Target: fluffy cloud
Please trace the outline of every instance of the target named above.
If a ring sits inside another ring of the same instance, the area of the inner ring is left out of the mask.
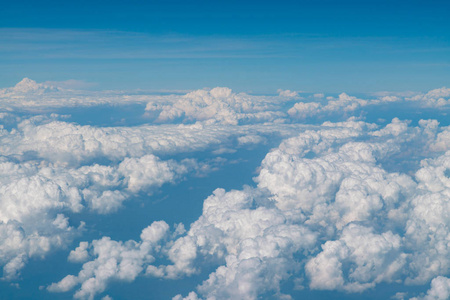
[[[375,98],[362,99],[357,97],[351,96],[345,93],[341,93],[338,97],[326,97],[326,101],[323,94],[314,94],[313,97],[310,97],[294,104],[287,112],[292,118],[299,119],[303,119],[316,116],[320,116],[341,115],[348,116],[361,109],[368,106],[374,107],[375,106],[391,104],[397,102],[405,106],[415,105],[417,107],[425,107],[437,109],[447,109],[450,105],[450,89],[444,87],[439,89],[432,90],[426,93],[413,94],[409,93],[403,95],[391,93],[381,93]]]
[[[149,192],[167,182],[172,182],[196,166],[195,161],[189,161],[185,164],[180,164],[174,161],[163,161],[152,155],[147,155],[137,159],[126,159],[116,167],[96,165],[86,166],[76,169],[68,169],[60,166],[42,163],[38,164],[29,162],[20,164],[10,162],[5,159],[0,164],[0,230],[2,238],[0,245],[0,262],[4,263],[4,278],[13,279],[18,276],[19,269],[23,267],[29,257],[42,256],[53,249],[65,246],[74,236],[78,230],[68,225],[68,220],[64,215],[56,213],[66,211],[79,212],[86,206],[98,213],[112,213],[122,206],[123,201],[131,197],[133,193],[144,191]],[[79,249],[71,256],[71,260],[77,260],[83,257]]]
[[[83,262],[89,259],[89,255],[87,251],[89,244],[88,242],[80,242],[79,246],[74,250],[71,251],[69,255],[68,260],[72,262]]]
[[[406,122],[395,119],[381,130],[373,125],[353,120],[341,123],[325,123],[319,127],[310,127],[294,137],[287,139],[267,154],[261,165],[259,174],[255,179],[258,187],[228,192],[218,189],[204,201],[202,214],[186,233],[181,229],[170,235],[164,229],[164,239],[154,224],[142,232],[140,241],[119,242],[106,238],[88,244],[84,242],[69,254],[69,261],[86,262],[77,276],[69,275],[60,281],[49,286],[49,291],[65,291],[81,285],[76,297],[89,299],[105,290],[111,280],[129,280],[141,275],[170,279],[176,279],[196,274],[209,263],[219,267],[186,299],[207,298],[239,298],[254,299],[266,293],[284,297],[280,284],[292,277],[301,279],[312,289],[342,290],[349,292],[360,292],[374,287],[381,282],[405,282],[409,284],[421,284],[447,272],[449,267],[447,242],[449,233],[447,217],[449,210],[448,154],[432,147],[449,128],[440,128],[436,121],[420,121],[418,127],[412,127]],[[103,175],[94,177],[104,185],[120,182],[132,193],[141,188],[147,189],[150,178],[158,178],[167,181],[164,174],[176,174],[176,170],[187,173],[173,161],[163,162],[152,156],[137,158],[127,158],[117,166],[117,178]],[[420,159],[425,154],[436,158],[423,160],[414,177],[384,168],[393,156],[398,160]],[[124,255],[133,257],[128,277],[120,277],[120,258]],[[113,257],[98,254],[96,249],[104,246],[115,249]],[[160,246],[143,251],[141,247],[148,240],[162,241]],[[417,143],[421,144],[408,156],[399,156],[405,148]],[[157,263],[161,256],[171,263]],[[183,165],[189,169],[190,160]],[[141,170],[138,165],[148,166]]]
[[[411,101],[416,101],[420,103],[421,105],[429,107],[442,107],[449,106],[450,104],[450,89],[445,87],[440,88],[432,90],[424,94],[421,94],[415,95],[411,97],[407,97],[406,100]]]
[[[406,254],[402,254],[400,250],[401,242],[400,236],[396,235],[389,231],[381,234],[374,234],[373,229],[354,224],[350,224],[343,229],[339,240],[328,241],[322,245],[322,251],[313,258],[309,260],[305,267],[307,275],[310,279],[310,288],[330,290],[341,289],[351,292],[359,292],[369,288],[373,287],[378,283],[383,281],[390,282],[399,277],[400,270],[406,264]],[[346,273],[348,269],[348,274],[344,275],[344,268]],[[350,268],[343,266],[350,265]]]
[[[408,214],[405,229],[405,235],[408,247],[416,249],[411,258],[411,271],[407,280],[410,283],[424,283],[438,275],[447,274],[450,269],[450,248],[448,242],[450,235],[450,223],[448,216],[450,213],[450,178],[445,173],[450,167],[450,152],[446,152],[445,154],[435,159],[427,160],[422,161],[422,168],[417,171],[415,177],[419,184],[417,195],[404,204],[405,207],[399,209],[403,215]],[[420,248],[416,246],[421,244]]]
[[[450,127],[440,127],[436,120],[421,120],[417,124],[395,118],[382,128],[351,118],[344,122],[303,125],[295,123],[298,119],[316,116],[320,119],[331,114],[350,116],[369,106],[401,102],[444,109],[448,104],[448,92],[445,88],[418,95],[380,95],[375,99],[365,100],[345,94],[325,98],[323,94],[307,95],[300,103],[297,92],[281,91],[279,96],[256,96],[234,92],[227,88],[194,91],[187,94],[162,96],[70,91],[25,79],[15,87],[0,90],[1,122],[6,125],[0,132],[0,262],[3,266],[3,279],[10,280],[20,277],[20,271],[30,258],[43,257],[55,249],[65,247],[83,231],[83,224],[72,225],[67,215],[89,211],[101,214],[115,212],[138,193],[150,194],[164,184],[177,182],[190,174],[209,171],[209,163],[224,162],[220,157],[199,161],[189,158],[204,150],[214,157],[223,153],[237,153],[238,147],[275,146],[277,137],[285,139],[267,154],[259,167],[254,186],[228,191],[219,188],[204,200],[202,214],[186,231],[181,223],[171,233],[165,221],[155,222],[143,230],[138,241],[115,241],[107,236],[90,242],[83,241],[68,254],[68,261],[83,264],[78,275],[69,275],[48,286],[49,292],[66,292],[78,287],[74,297],[89,300],[104,292],[111,281],[131,281],[140,275],[175,280],[215,268],[205,281],[184,299],[215,299],[272,297],[288,298],[283,284],[292,280],[312,289],[362,292],[381,283],[426,284],[432,280],[426,299],[448,298],[449,256],[450,216]],[[62,116],[28,117],[16,114],[15,109],[73,106],[84,105],[146,103],[147,121],[155,124],[114,127],[85,126],[61,121]]]
[[[151,276],[173,279],[194,274],[199,271],[196,264],[202,260],[207,261],[226,262],[224,266],[220,266],[198,290],[209,297],[223,298],[232,297],[255,299],[262,291],[278,290],[281,280],[288,278],[299,266],[293,262],[293,254],[299,251],[309,251],[316,241],[316,235],[305,227],[287,220],[278,209],[266,207],[252,208],[258,195],[252,190],[248,188],[243,191],[226,192],[222,189],[218,189],[205,201],[202,215],[185,235],[169,242],[162,248],[145,246],[147,242],[155,246],[166,234],[168,227],[164,222],[156,222],[142,232],[140,242],[129,241],[125,243],[112,241],[108,238],[92,242],[94,259],[84,264],[78,276],[69,275],[60,281],[49,286],[51,292],[65,291],[81,283],[81,288],[74,296],[78,298],[90,299],[96,294],[104,290],[108,281],[113,278],[121,280],[132,280],[146,268],[146,275]],[[133,261],[128,263],[135,270],[127,277],[120,277],[120,257],[133,257]],[[165,255],[173,263],[168,265],[153,265],[155,250]],[[75,262],[80,257],[85,258],[87,245],[83,243],[69,255]],[[100,252],[97,248],[102,249],[107,247],[108,251]],[[131,255],[129,251],[136,251],[140,254]],[[108,271],[106,275],[102,273],[104,269]],[[124,245],[132,245],[126,249]],[[114,255],[115,261],[110,256]]]
[[[368,100],[360,99],[356,97],[347,95],[346,93],[342,93],[337,98],[331,97],[327,97],[328,102],[324,104],[316,102],[300,102],[296,103],[293,107],[288,110],[288,114],[292,117],[303,118],[325,113],[326,114],[338,112],[343,112],[345,113],[354,111],[371,103]]]
[[[185,122],[200,121],[218,122],[225,124],[230,124],[271,121],[286,116],[282,110],[281,105],[285,100],[296,96],[298,92],[282,91],[278,97],[254,96],[243,93],[233,93],[229,88],[217,87],[210,90],[198,90],[182,95],[173,94],[165,96],[139,93],[131,93],[116,91],[95,92],[91,91],[83,91],[63,88],[60,86],[78,86],[77,81],[69,81],[62,84],[49,82],[45,83],[39,83],[27,78],[25,78],[13,87],[0,89],[0,109],[15,110],[47,110],[51,108],[108,105],[147,104],[146,108],[147,116],[151,116],[153,112],[157,112],[157,122],[187,121]]]
[[[47,288],[51,292],[66,292],[81,284],[80,288],[73,297],[83,299],[94,299],[95,295],[104,291],[109,281],[117,280],[133,281],[143,270],[144,266],[154,261],[153,254],[159,251],[161,241],[167,233],[169,227],[164,221],[153,222],[153,223],[142,231],[141,240],[137,242],[131,240],[124,243],[114,241],[107,237],[93,241],[89,247],[91,254],[95,259],[84,264],[82,269],[77,276],[69,275],[64,278],[59,282],[51,285]],[[88,245],[84,242],[68,257],[77,258],[87,256],[87,251]]]
[[[286,135],[291,136],[299,130],[303,125],[287,124],[232,126],[210,125],[199,123],[188,125],[144,125],[133,127],[105,127],[83,126],[71,123],[36,117],[24,120],[15,128],[9,131],[0,129],[0,155],[15,156],[21,159],[40,158],[54,162],[59,162],[74,165],[90,163],[96,159],[107,159],[115,162],[120,161],[127,157],[141,157],[147,154],[162,155],[200,151],[231,145],[236,138],[242,137],[238,142],[242,145],[258,143],[266,140],[259,135]]]
[[[13,87],[0,89],[0,109],[25,111],[34,110],[49,110],[52,108],[67,107],[84,106],[111,105],[137,103],[146,103],[149,98],[135,95],[128,95],[118,92],[92,92],[67,89],[67,87],[73,87],[77,88],[87,86],[82,82],[71,80],[64,82],[53,82],[39,83],[28,78],[23,79]],[[158,101],[158,97],[154,97],[153,101]]]
[[[55,248],[64,247],[77,233],[82,227],[82,223],[78,229],[68,225],[68,219],[61,213],[56,216],[29,220],[23,223],[15,221],[5,222],[0,222],[0,263],[3,264],[3,279],[8,280],[13,280],[20,276],[20,271],[25,265],[30,258],[36,258],[43,257],[50,251]]]
[[[331,126],[315,131],[306,131],[297,137],[288,139],[268,154],[262,163],[260,174],[256,179],[258,190],[226,193],[219,191],[205,201],[203,214],[191,228],[184,240],[195,241],[201,237],[202,244],[197,246],[197,253],[207,252],[225,258],[225,262],[198,289],[198,294],[190,294],[186,299],[201,297],[218,299],[234,297],[253,299],[266,292],[281,293],[279,282],[295,274],[295,268],[304,268],[310,289],[343,290],[349,292],[360,292],[373,287],[382,282],[402,282],[417,284],[448,272],[448,222],[444,216],[448,215],[448,199],[445,173],[447,169],[446,156],[423,162],[423,168],[419,169],[415,179],[405,174],[387,172],[377,163],[391,156],[396,156],[402,148],[401,144],[429,139],[418,152],[424,151],[437,136],[435,122],[422,122],[420,127],[411,128],[398,120],[394,121],[376,134],[368,134],[376,138],[362,138],[369,128],[348,123],[339,128]],[[261,220],[252,225],[252,214],[244,214],[245,208],[253,207],[255,212],[268,209],[264,197],[269,197],[274,205],[269,211],[282,218],[285,225],[291,223],[289,232],[294,233],[296,228],[302,228],[312,234],[310,247],[315,243],[322,250],[305,252],[300,250],[309,248],[294,246],[296,242],[305,240],[305,233],[290,237],[291,244],[288,248],[278,245],[275,252],[265,250],[270,243],[268,232],[280,226],[276,218],[263,218],[270,223],[262,235],[256,238],[247,234],[265,222]],[[306,263],[302,266],[301,260],[294,259],[291,255],[300,251],[306,258]],[[223,228],[239,238],[227,243],[230,234],[223,236]],[[237,220],[228,212],[231,208],[241,215]],[[242,205],[250,202],[249,195],[258,195],[252,204]],[[435,174],[441,179],[429,178],[426,174]],[[429,194],[433,191],[446,194],[439,196]],[[432,242],[418,239],[432,236]],[[363,142],[354,142],[355,138],[367,139]],[[431,190],[427,182],[435,183]],[[191,269],[196,266],[183,263]],[[226,212],[219,207],[227,206]],[[277,262],[271,266],[272,258]],[[425,170],[439,167],[439,170]],[[420,230],[411,230],[412,226]],[[422,281],[417,281],[418,275]]]
[[[79,86],[79,82],[75,81],[38,83],[25,77],[21,82],[10,88],[0,89],[0,109],[10,110],[48,110],[52,108],[109,105],[126,105],[133,104],[146,105],[145,114],[150,120],[160,123],[175,122],[192,123],[196,121],[204,121],[210,123],[233,124],[248,124],[258,122],[286,121],[288,116],[298,120],[316,116],[342,115],[348,117],[366,106],[382,105],[388,103],[400,102],[404,105],[415,105],[440,109],[449,108],[449,89],[444,87],[424,93],[378,93],[376,98],[370,97],[364,99],[342,93],[336,97],[328,96],[318,93],[310,95],[305,94],[301,102],[296,103],[290,108],[285,105],[294,99],[299,99],[298,92],[287,90],[278,90],[279,96],[258,96],[241,93],[235,93],[227,87],[218,87],[208,90],[198,90],[183,94],[160,95],[120,91],[109,91],[97,92],[63,88],[63,86],[75,87]]]
[[[279,96],[286,97],[295,98],[293,97],[298,97],[299,93],[300,92],[295,91],[287,90],[278,89],[277,91],[279,94]]]
[[[243,93],[235,94],[229,88],[217,87],[210,90],[197,90],[178,98],[174,102],[163,105],[158,105],[153,102],[149,102],[145,111],[158,111],[158,116],[157,121],[162,122],[175,121],[180,120],[189,122],[198,121],[208,121],[208,123],[218,123],[236,125],[242,123],[271,121],[286,116],[280,109],[280,105],[274,100],[280,100],[273,97],[253,96]]]
[[[69,212],[80,213],[86,207],[94,212],[103,214],[117,211],[127,199],[140,192],[151,193],[165,183],[177,181],[190,172],[208,172],[208,165],[191,159],[185,159],[179,162],[172,160],[163,161],[151,153],[151,148],[143,151],[147,137],[152,136],[156,129],[143,134],[141,130],[135,149],[131,146],[132,135],[127,135],[127,129],[111,134],[100,129],[88,126],[84,127],[63,122],[53,122],[37,125],[32,122],[37,118],[28,119],[9,131],[3,130],[0,163],[0,225],[2,232],[2,242],[0,248],[0,261],[4,266],[4,278],[14,279],[30,257],[43,256],[54,249],[66,246],[80,230],[70,226],[62,213]],[[94,158],[103,158],[108,155],[116,162],[109,165],[89,164]],[[165,147],[172,147],[169,143],[154,137],[155,144]],[[180,145],[188,145],[194,141],[185,138]],[[166,140],[174,137],[166,134]],[[127,157],[130,153],[135,157]]]
[[[215,126],[199,124],[187,125],[171,125],[104,128],[57,121],[52,117],[35,116],[23,120],[9,130],[0,129],[0,216],[4,243],[0,250],[0,262],[4,267],[4,277],[10,280],[18,277],[20,270],[30,257],[43,256],[54,249],[65,247],[81,230],[70,226],[64,216],[65,212],[81,213],[86,207],[94,212],[103,214],[117,211],[127,199],[140,192],[150,193],[165,183],[179,181],[185,174],[192,173],[204,174],[210,169],[208,162],[199,163],[192,159],[184,159],[180,161],[169,160],[163,161],[152,153],[170,154],[202,151],[216,145],[222,145],[228,141],[232,143],[236,136],[242,138],[234,142],[242,146],[263,142],[265,139],[258,134],[272,134],[272,127],[263,126],[259,129]],[[48,93],[59,93],[60,90],[46,87],[29,80],[25,80],[16,87],[3,93],[15,93],[38,96]],[[280,129],[282,134],[293,132],[294,127],[286,127]],[[108,165],[93,163],[97,160]],[[4,114],[4,122],[9,114]],[[214,159],[209,162],[217,165]],[[62,217],[67,224],[60,222]],[[220,93],[212,93],[219,97]]]
[[[416,297],[409,299],[412,300],[417,300],[421,299],[426,300],[442,300],[449,299],[450,297],[450,279],[446,277],[441,276],[437,276],[439,277],[434,278],[431,283],[431,287],[427,292],[427,294],[422,297]]]

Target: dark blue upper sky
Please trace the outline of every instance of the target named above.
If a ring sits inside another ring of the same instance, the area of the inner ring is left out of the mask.
[[[446,39],[450,36],[450,26],[448,20],[450,5],[447,1],[411,1],[385,0],[333,1],[329,0],[291,1],[157,1],[82,1],[3,1],[0,20],[2,27],[96,29],[142,32],[157,34],[176,33],[194,35],[235,35],[296,34],[319,35],[340,37],[357,36],[438,37]]]
[[[3,1],[0,11],[0,42],[0,67],[4,70],[0,76],[0,87],[8,86],[26,76],[39,81],[76,79],[96,83],[98,88],[191,89],[226,85],[239,91],[274,92],[279,88],[313,91],[328,91],[371,92],[381,90],[425,90],[445,86],[450,72],[450,3],[445,1],[190,1]]]

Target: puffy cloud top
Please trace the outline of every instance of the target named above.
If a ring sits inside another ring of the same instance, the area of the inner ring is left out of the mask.
[[[30,259],[48,257],[52,251],[66,251],[68,262],[81,264],[80,271],[47,286],[48,292],[65,292],[73,290],[76,298],[93,299],[105,291],[113,281],[132,281],[140,276],[177,280],[214,269],[185,299],[257,299],[261,297],[289,298],[285,288],[287,282],[298,288],[360,293],[382,284],[431,285],[428,293],[416,296],[425,299],[448,299],[448,276],[450,268],[450,178],[450,128],[441,126],[437,120],[406,120],[395,118],[389,123],[377,116],[377,125],[364,122],[365,115],[394,104],[411,108],[426,107],[444,122],[450,91],[444,88],[424,93],[407,95],[384,93],[366,99],[342,93],[336,96],[301,93],[280,89],[277,96],[260,96],[234,92],[226,87],[198,90],[181,95],[128,94],[124,92],[91,92],[68,90],[25,79],[13,87],[0,91],[0,171],[0,260],[3,280],[15,281]],[[156,190],[168,183],[174,184],[193,174],[203,174],[228,163],[240,163],[240,153],[263,145],[269,150],[260,164],[252,185],[232,190],[213,187],[211,195],[204,200],[202,213],[192,224],[170,226],[164,221],[155,221],[141,231],[137,240],[120,241],[103,235],[89,242],[83,235],[84,222],[73,224],[72,215],[83,220],[84,214],[111,214],[127,208],[128,203],[138,196],[147,201]],[[81,125],[57,115],[44,116],[32,111],[76,106],[117,105],[117,110],[130,103],[141,105],[138,116],[144,124],[133,126],[104,126]],[[77,245],[66,249],[78,236]],[[399,292],[395,297],[400,298],[410,294]],[[315,125],[299,124],[311,120]]]

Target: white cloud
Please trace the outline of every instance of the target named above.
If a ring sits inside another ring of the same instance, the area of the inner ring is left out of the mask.
[[[97,92],[93,91],[82,91],[76,89],[90,87],[92,84],[77,80],[58,81],[54,82],[50,81],[39,83],[28,78],[23,79],[13,87],[0,89],[0,109],[24,111],[47,111],[53,108],[106,105],[131,104],[136,103],[145,104],[151,99],[157,103],[161,97],[157,96],[127,95],[127,93],[112,91]]]
[[[424,94],[421,94],[415,95],[411,97],[407,97],[406,100],[411,101],[415,101],[419,102],[422,106],[439,108],[440,107],[444,107],[450,105],[450,89],[445,87],[440,88],[432,90]]]
[[[94,299],[95,295],[104,291],[110,281],[115,280],[133,281],[143,270],[145,265],[151,264],[154,260],[153,254],[159,251],[160,247],[159,243],[166,235],[170,227],[164,221],[156,221],[142,231],[141,237],[141,241],[116,242],[107,237],[92,242],[90,246],[91,255],[94,259],[83,264],[82,269],[77,276],[72,275],[68,275],[58,282],[50,285],[47,289],[51,292],[65,292],[74,288],[78,285],[81,285],[80,289],[75,293],[74,297],[81,299]],[[75,257],[84,256],[87,246],[83,242],[76,250],[71,252],[69,259]]]
[[[381,234],[373,234],[373,229],[353,224],[351,224],[345,227],[339,240],[333,241],[328,241],[322,245],[322,251],[313,258],[309,260],[305,267],[307,273],[310,280],[310,288],[315,289],[338,290],[342,289],[351,292],[360,292],[373,287],[378,283],[383,281],[390,282],[399,277],[401,271],[406,262],[406,254],[400,253],[401,240],[400,236],[396,235],[389,231]],[[351,268],[345,267],[350,272],[344,276],[344,265],[351,265]]]
[[[69,255],[68,260],[71,262],[83,262],[88,260],[89,256],[89,254],[87,250],[89,245],[89,243],[87,242],[80,242],[79,246],[74,250],[71,251]]]
[[[21,122],[16,129],[0,131],[0,154],[17,156],[22,157],[34,154],[48,161],[75,164],[90,162],[97,158],[104,158],[114,161],[120,161],[127,157],[141,157],[147,154],[164,154],[185,153],[204,150],[230,143],[235,136],[257,136],[260,132],[264,134],[271,134],[278,133],[292,135],[299,126],[293,126],[278,124],[271,126],[228,126],[199,124],[187,125],[145,125],[133,127],[104,127],[82,126],[67,122],[42,120],[42,124],[34,119],[28,119]]]
[[[76,276],[70,275],[68,275],[56,284],[53,284],[47,288],[51,292],[65,292],[69,291],[75,287],[78,283],[78,280]]]
[[[224,87],[218,87],[208,90],[196,90],[183,95],[157,95],[140,91],[139,93],[122,91],[81,91],[76,89],[89,87],[91,84],[78,80],[73,80],[38,83],[28,78],[24,79],[13,87],[0,89],[0,109],[11,110],[47,110],[51,108],[108,105],[147,104],[145,110],[148,117],[161,123],[206,121],[210,123],[233,124],[246,124],[258,122],[270,122],[278,120],[285,120],[288,115],[295,119],[303,119],[311,116],[337,114],[348,117],[356,111],[369,105],[380,105],[388,103],[416,103],[421,107],[431,107],[437,109],[443,109],[448,108],[450,101],[450,89],[444,87],[424,93],[410,93],[404,94],[382,92],[374,95],[378,98],[363,99],[342,93],[336,97],[329,97],[325,98],[324,94],[318,93],[308,96],[302,101],[297,103],[287,111],[283,102],[299,97],[299,92],[287,90],[278,90],[279,96],[259,96],[242,93],[234,93],[231,89]]]
[[[25,265],[29,258],[36,258],[43,257],[55,248],[59,248],[65,246],[77,233],[77,229],[69,226],[61,227],[61,217],[59,216],[52,220],[48,217],[37,220],[30,220],[24,223],[14,222],[7,222],[9,223],[0,222],[0,263],[4,264],[3,269],[3,279],[10,280],[17,279],[20,275],[20,271]]]
[[[120,163],[118,167],[118,172],[124,176],[127,187],[130,191],[135,192],[152,187],[159,187],[164,183],[173,181],[176,177],[187,173],[190,167],[195,170],[196,165],[196,161],[192,160],[185,160],[180,164],[172,160],[166,161],[162,161],[157,157],[153,155],[146,155],[137,159],[135,158],[127,158]]]
[[[307,118],[305,117],[313,116],[317,114],[322,110],[322,106],[320,103],[314,102],[297,102],[293,107],[288,110],[288,114],[292,117]]]
[[[327,97],[328,102],[324,104],[316,102],[300,102],[296,103],[293,107],[288,110],[288,114],[292,117],[297,118],[305,118],[313,116],[320,114],[328,114],[337,112],[346,114],[360,108],[371,104],[370,101],[347,95],[346,93],[341,93],[337,98],[331,97]],[[319,99],[323,97],[320,93],[313,96]]]
[[[261,144],[266,142],[267,141],[266,138],[263,137],[259,135],[252,135],[248,134],[250,135],[246,135],[238,137],[237,140],[240,146],[245,145]]]
[[[446,277],[440,276],[438,276],[431,281],[431,287],[427,292],[427,294],[422,297],[416,297],[409,299],[412,300],[417,300],[421,299],[426,300],[442,300],[449,299],[450,297],[450,279]]]
[[[0,248],[0,263],[4,265],[3,278],[10,280],[15,279],[30,257],[43,257],[52,250],[66,246],[81,231],[82,225],[79,229],[69,226],[68,220],[61,212],[70,211],[76,213],[82,212],[86,207],[97,213],[111,213],[120,208],[125,200],[142,191],[150,193],[165,183],[172,182],[179,179],[188,172],[198,170],[204,173],[205,167],[192,160],[184,160],[180,163],[172,160],[164,161],[151,154],[138,158],[127,158],[117,165],[105,166],[96,164],[73,168],[68,167],[63,164],[33,161],[20,163],[13,162],[5,157],[0,157],[0,233],[1,237]],[[79,260],[86,259],[85,252],[79,249],[71,254],[68,260]]]
[[[448,239],[450,235],[450,223],[448,216],[450,213],[450,180],[445,174],[445,170],[450,167],[450,153],[446,152],[445,154],[435,159],[422,161],[422,168],[416,172],[416,180],[419,182],[417,195],[413,197],[400,208],[403,214],[408,216],[405,228],[405,236],[409,247],[416,249],[411,256],[411,270],[406,282],[413,284],[419,284],[427,282],[436,276],[446,274],[450,269],[450,249],[448,246]]]
[[[286,97],[293,98],[298,97],[299,93],[300,92],[295,91],[287,90],[278,89],[277,92],[280,94],[278,95],[282,97]]]
[[[184,159],[180,161],[169,160],[163,161],[152,153],[174,154],[206,150],[213,146],[234,142],[236,138],[243,137],[237,141],[241,146],[262,142],[266,140],[260,134],[273,134],[273,129],[280,131],[281,135],[291,134],[296,130],[295,126],[287,126],[277,125],[273,127],[263,125],[259,128],[245,127],[227,127],[200,124],[188,125],[170,125],[105,128],[79,125],[60,121],[54,121],[52,117],[38,116],[22,120],[16,127],[9,130],[0,129],[0,218],[4,231],[4,241],[14,240],[14,236],[20,236],[21,243],[6,243],[0,250],[0,263],[5,266],[4,277],[10,279],[17,277],[20,270],[30,257],[43,257],[51,251],[66,246],[80,230],[70,226],[62,213],[69,211],[79,213],[88,208],[94,212],[103,214],[117,211],[131,197],[136,193],[144,192],[149,194],[165,183],[178,181],[191,172],[202,176],[224,162],[213,159],[200,163],[192,159]],[[30,81],[25,81],[30,88],[21,87],[22,91],[42,87]],[[216,90],[213,94],[218,97],[227,96],[226,91]],[[109,166],[92,163],[97,159],[108,162]]]
[[[204,201],[202,215],[191,225],[189,230],[163,244],[159,254],[168,258],[169,264],[142,262],[137,267],[140,274],[168,279],[177,279],[199,273],[206,264],[218,265],[217,269],[185,299],[208,298],[236,298],[255,299],[266,293],[283,297],[280,286],[284,281],[295,278],[311,289],[343,290],[349,292],[361,292],[375,287],[380,283],[405,282],[411,284],[421,284],[448,271],[450,257],[445,243],[450,231],[446,218],[448,214],[449,184],[447,175],[449,154],[440,152],[440,156],[423,161],[414,178],[406,174],[385,170],[383,164],[388,164],[391,158],[420,160],[424,155],[437,156],[432,146],[447,128],[439,128],[436,121],[420,121],[418,127],[412,127],[405,121],[395,119],[381,130],[376,126],[355,120],[339,123],[326,123],[303,131],[295,137],[285,139],[279,146],[268,153],[261,164],[260,173],[255,179],[258,187],[229,191],[218,189]],[[409,156],[399,156],[405,147],[420,143]],[[105,289],[103,282],[96,291]],[[140,239],[145,240],[145,230]],[[174,299],[182,299],[181,294]],[[432,242],[426,241],[431,236]]]
[[[280,95],[271,97],[235,93],[227,87],[193,91],[185,95],[154,96],[117,93],[71,91],[26,79],[15,87],[0,90],[1,108],[6,110],[84,105],[139,103],[147,104],[148,120],[163,123],[193,123],[110,127],[83,126],[58,120],[63,116],[21,118],[12,113],[1,113],[2,122],[17,125],[0,129],[0,262],[3,266],[3,278],[7,280],[18,278],[27,261],[68,245],[84,226],[72,225],[67,215],[88,210],[102,214],[115,212],[138,193],[150,194],[166,183],[174,183],[191,174],[205,174],[225,161],[219,157],[199,161],[187,158],[201,151],[208,151],[208,155],[239,154],[238,147],[274,146],[274,136],[285,139],[265,156],[255,180],[256,186],[229,191],[218,188],[204,201],[202,215],[186,231],[181,223],[169,235],[169,227],[163,220],[143,229],[139,241],[115,241],[107,237],[89,242],[82,242],[68,254],[69,262],[83,263],[78,275],[69,275],[47,287],[50,292],[65,292],[78,287],[75,298],[90,299],[103,292],[112,281],[132,281],[138,276],[153,276],[162,279],[180,279],[214,267],[214,272],[184,299],[215,298],[257,299],[266,295],[289,299],[283,292],[283,283],[293,279],[297,288],[336,290],[361,292],[383,283],[425,284],[433,280],[426,299],[448,296],[447,277],[450,267],[449,237],[450,193],[450,128],[440,126],[436,120],[420,120],[418,126],[411,126],[412,122],[395,118],[383,128],[351,118],[344,122],[325,122],[318,126],[296,124],[296,118],[322,117],[334,114],[349,116],[369,106],[408,101],[442,109],[448,104],[448,91],[444,88],[413,96],[383,94],[375,99],[367,100],[345,94],[324,99],[324,95],[316,94],[288,109],[287,105],[298,92],[280,91]],[[176,155],[178,159],[161,158]]]
[[[253,96],[243,93],[235,94],[229,88],[217,87],[210,90],[199,90],[191,92],[183,96],[173,99],[173,102],[158,105],[153,102],[147,103],[146,111],[158,111],[157,122],[184,121],[190,122],[197,121],[206,121],[209,123],[220,123],[224,124],[235,125],[243,123],[272,121],[286,116],[280,109],[279,99],[273,97],[257,96]]]

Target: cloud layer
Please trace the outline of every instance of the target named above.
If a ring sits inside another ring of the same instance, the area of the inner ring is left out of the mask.
[[[139,274],[169,279],[176,279],[198,273],[203,266],[201,262],[212,262],[219,266],[187,299],[202,297],[209,299],[241,298],[254,299],[267,293],[287,298],[281,287],[282,282],[296,278],[311,289],[361,292],[383,283],[423,284],[449,271],[448,248],[449,224],[447,219],[449,194],[448,177],[444,174],[449,168],[449,152],[436,151],[433,146],[440,135],[445,133],[449,128],[439,128],[435,122],[423,122],[417,127],[409,127],[406,122],[394,121],[378,131],[375,126],[361,122],[328,123],[315,130],[307,130],[295,137],[284,140],[279,146],[267,154],[261,165],[259,174],[255,179],[257,186],[229,192],[219,188],[203,202],[203,213],[184,235],[168,240],[159,253],[169,260],[172,264],[139,263]],[[415,150],[417,154],[402,158],[408,160],[420,155],[435,157],[424,160],[414,176],[385,170],[382,164],[401,153],[403,146],[419,140],[425,142]],[[76,295],[84,294],[84,281]],[[63,284],[66,279],[49,287]]]
[[[193,91],[183,95],[129,95],[124,92],[91,92],[70,90],[25,79],[13,87],[0,90],[0,200],[0,261],[5,281],[19,281],[23,269],[30,259],[47,259],[51,251],[66,251],[69,263],[81,264],[80,270],[46,286],[49,293],[73,292],[74,298],[93,299],[105,292],[111,283],[119,281],[132,282],[139,276],[177,281],[214,269],[204,281],[185,295],[172,295],[177,299],[255,299],[262,297],[291,298],[288,283],[296,290],[322,290],[361,294],[382,284],[430,286],[427,293],[415,295],[400,291],[393,297],[415,296],[419,299],[444,299],[449,296],[448,277],[450,270],[450,129],[433,118],[415,122],[402,118],[393,118],[388,124],[372,108],[398,105],[412,108],[425,107],[439,118],[448,111],[449,89],[443,88],[421,94],[403,95],[383,93],[365,99],[343,93],[338,95],[309,94],[286,90],[274,96],[258,96],[235,92],[223,87]],[[69,216],[76,214],[82,220],[84,214],[112,214],[127,210],[127,203],[142,195],[147,202],[151,195],[166,184],[176,184],[190,176],[204,176],[228,163],[238,163],[242,152],[263,147],[268,151],[259,165],[252,185],[229,191],[221,188],[221,178],[212,177],[216,182],[211,194],[203,200],[203,210],[193,223],[169,226],[165,220],[149,220],[138,239],[122,241],[105,236],[90,241],[83,238],[85,223],[74,224]],[[44,114],[76,106],[88,110],[93,106],[110,106],[118,109],[131,103],[141,105],[136,116],[146,121],[142,124],[116,126],[80,125],[70,115]],[[370,124],[363,119],[370,113],[379,121]]]

